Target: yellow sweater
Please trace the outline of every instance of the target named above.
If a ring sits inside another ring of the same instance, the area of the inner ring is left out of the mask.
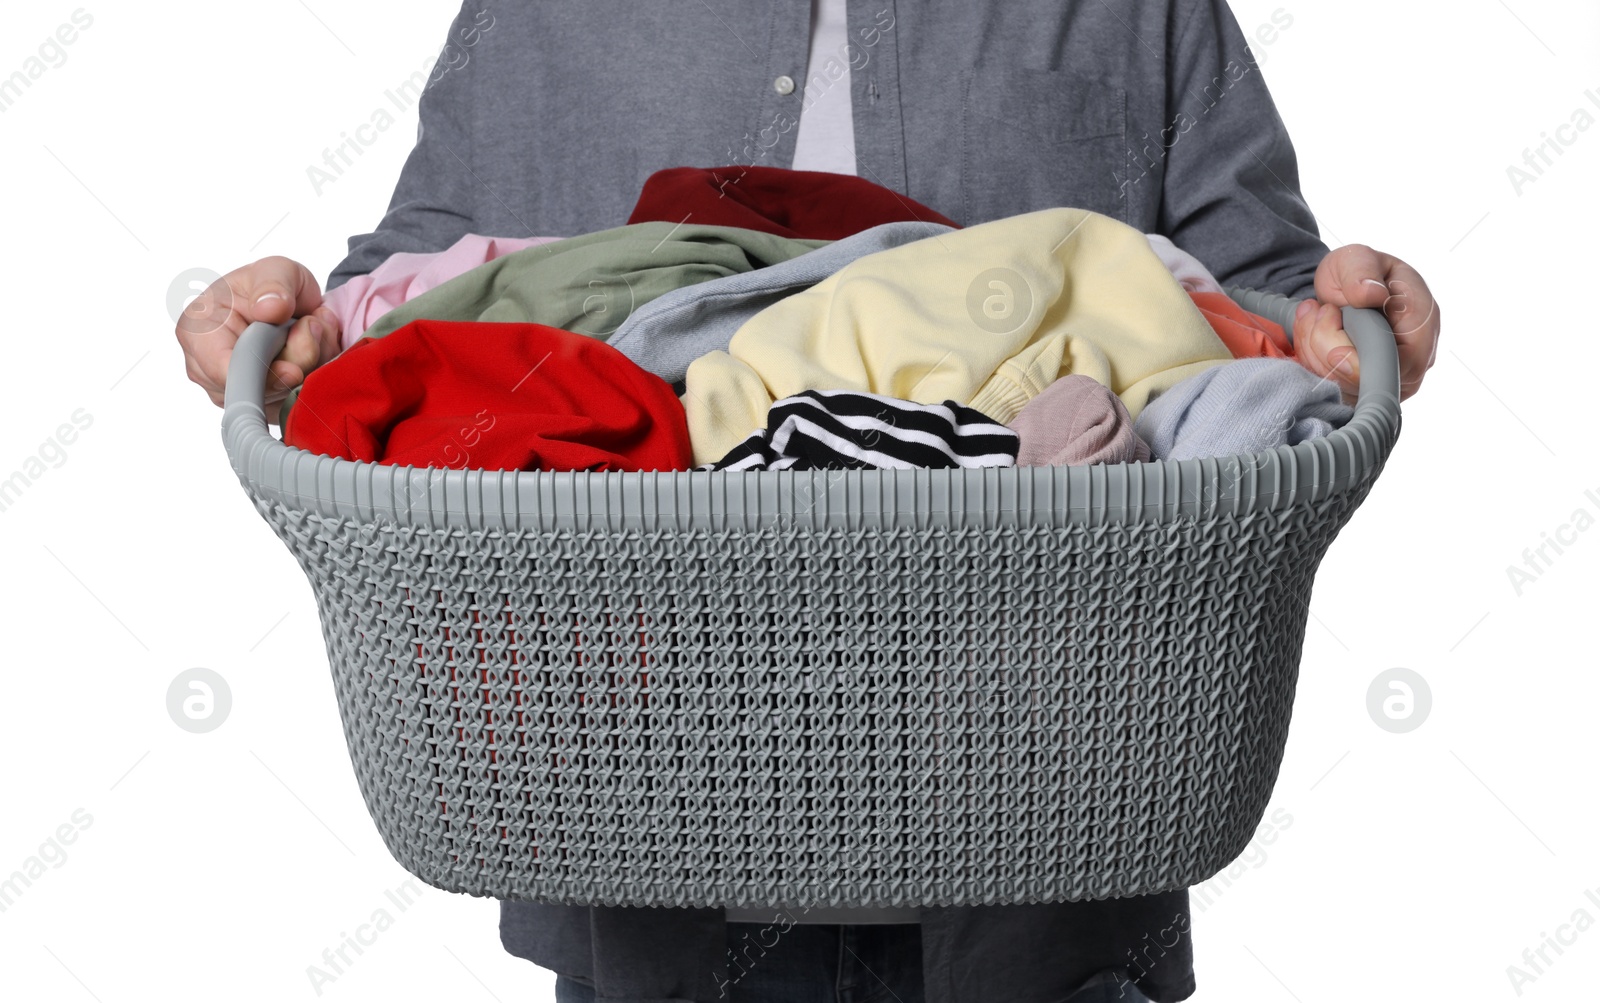
[[[1082,373],[1110,387],[1135,418],[1153,395],[1232,356],[1139,231],[1102,214],[1060,207],[994,221],[863,256],[813,287],[757,313],[734,334],[727,352],[714,351],[693,362],[687,371],[684,397],[696,465],[716,461],[760,426],[774,401],[808,389],[845,389],[882,394],[923,404],[952,400],[974,407],[1000,423],[1010,423],[1025,403],[1062,375]]]

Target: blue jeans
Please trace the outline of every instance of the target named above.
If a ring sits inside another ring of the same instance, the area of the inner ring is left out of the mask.
[[[731,1003],[924,1003],[921,932],[920,924],[854,925],[796,924],[778,934],[776,943],[764,947],[760,935],[762,924],[727,923],[729,955],[727,998]],[[1105,971],[1061,1003],[1149,1003],[1118,971]],[[558,974],[555,987],[555,1003],[596,1003],[595,988],[575,978]]]

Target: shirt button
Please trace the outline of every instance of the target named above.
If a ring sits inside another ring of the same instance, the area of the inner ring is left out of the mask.
[[[795,88],[795,83],[791,77],[787,75],[781,75],[774,80],[774,87],[777,93],[781,95],[787,95],[793,92]]]

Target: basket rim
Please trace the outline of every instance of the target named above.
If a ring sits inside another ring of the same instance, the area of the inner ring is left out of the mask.
[[[890,470],[583,472],[421,468],[327,457],[287,445],[273,436],[265,421],[263,388],[267,363],[276,355],[288,326],[252,325],[239,339],[230,368],[222,434],[231,465],[249,495],[324,517],[411,527],[514,531],[665,529],[755,530],[778,525],[803,529],[1144,523],[1237,516],[1280,509],[1361,487],[1379,474],[1400,431],[1398,355],[1393,333],[1381,312],[1345,308],[1345,326],[1360,357],[1360,393],[1351,421],[1324,438],[1249,454],[1089,466]],[[1296,299],[1231,287],[1227,293],[1243,306],[1291,328]]]

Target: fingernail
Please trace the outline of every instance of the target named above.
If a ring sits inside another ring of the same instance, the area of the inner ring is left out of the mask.
[[[1294,317],[1296,323],[1298,323],[1311,313],[1317,309],[1317,303],[1313,300],[1308,299],[1300,302],[1296,309]]]
[[[1387,293],[1389,291],[1386,283],[1375,279],[1368,278],[1362,281],[1366,284],[1370,284],[1382,289]]]
[[[310,318],[307,324],[308,330],[314,341],[320,342],[323,336],[323,327],[320,321],[314,318]]]
[[[256,298],[255,303],[258,306],[266,304],[269,300],[281,300],[286,301],[287,297],[282,294],[274,292],[268,292],[262,294]]]

